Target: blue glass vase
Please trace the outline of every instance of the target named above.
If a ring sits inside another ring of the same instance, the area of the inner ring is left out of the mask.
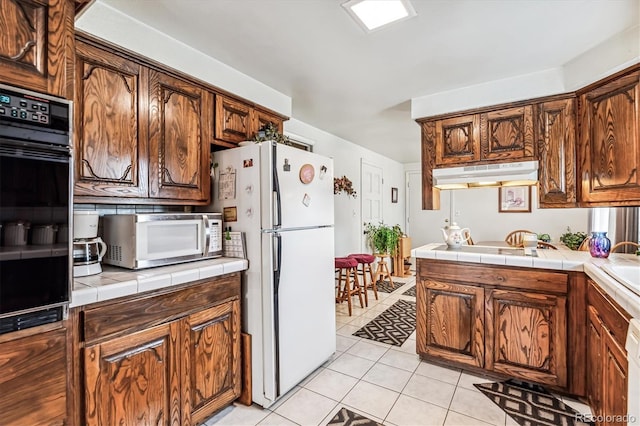
[[[592,257],[599,258],[607,258],[609,255],[611,247],[611,243],[610,239],[606,236],[607,232],[592,232],[592,236],[589,242],[589,250]]]

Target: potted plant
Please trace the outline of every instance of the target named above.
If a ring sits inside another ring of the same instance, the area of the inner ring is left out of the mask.
[[[566,245],[566,246],[572,250],[577,250],[585,238],[587,238],[587,234],[583,232],[574,232],[576,233],[571,232],[570,227],[567,227],[567,232],[560,236],[560,241]]]
[[[357,197],[357,194],[353,187],[352,181],[344,175],[340,178],[334,178],[334,194],[339,194],[343,192],[352,197],[355,198]]]
[[[403,234],[403,233],[399,225],[389,226],[381,222],[377,225],[370,223],[365,223],[365,228],[364,232],[368,241],[375,253],[381,254],[394,255],[400,238]]]
[[[263,126],[258,130],[254,136],[253,141],[257,143],[259,142],[268,141],[272,140],[286,145],[290,145],[290,141],[288,137],[280,133],[279,132],[277,127],[273,123],[269,122]]]

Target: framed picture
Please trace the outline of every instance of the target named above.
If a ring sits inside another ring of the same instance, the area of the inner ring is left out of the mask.
[[[391,202],[393,203],[397,203],[398,201],[398,188],[392,187],[391,190]]]
[[[503,187],[499,188],[499,212],[531,212],[531,186],[514,186],[512,187]]]

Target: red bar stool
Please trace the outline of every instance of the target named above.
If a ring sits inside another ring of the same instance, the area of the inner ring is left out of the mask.
[[[378,300],[377,286],[374,277],[374,273],[371,265],[375,260],[375,256],[370,254],[362,253],[359,254],[349,254],[348,257],[356,259],[358,263],[358,268],[357,266],[356,271],[363,276],[362,284],[362,288],[364,292],[365,300],[365,306],[369,307],[368,306],[368,293],[367,288],[369,287],[373,290],[376,300]],[[367,284],[367,273],[369,274],[370,280],[370,284]],[[360,266],[362,267],[360,272],[358,271]]]
[[[357,267],[358,263],[356,259],[345,257],[337,257],[335,260],[335,266],[338,277],[336,302],[342,302],[346,300],[348,305],[349,316],[352,316],[352,305],[351,296],[358,295],[361,307],[363,307],[362,290],[360,286],[357,274]]]

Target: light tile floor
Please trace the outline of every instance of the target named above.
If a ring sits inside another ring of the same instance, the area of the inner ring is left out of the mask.
[[[474,387],[472,383],[482,383],[494,380],[457,369],[441,367],[421,360],[416,353],[415,331],[400,348],[353,336],[354,332],[374,318],[398,299],[415,300],[415,298],[401,294],[415,282],[415,277],[399,281],[408,283],[390,294],[379,292],[379,301],[369,292],[369,308],[354,307],[353,316],[348,316],[346,303],[336,306],[337,348],[335,355],[269,409],[263,409],[255,404],[249,407],[235,403],[208,420],[205,425],[225,425],[242,426],[265,425],[326,425],[343,406],[371,419],[390,426],[451,425],[491,425],[510,426],[518,424]],[[577,401],[559,397],[571,407],[582,413],[590,413],[589,407]]]

